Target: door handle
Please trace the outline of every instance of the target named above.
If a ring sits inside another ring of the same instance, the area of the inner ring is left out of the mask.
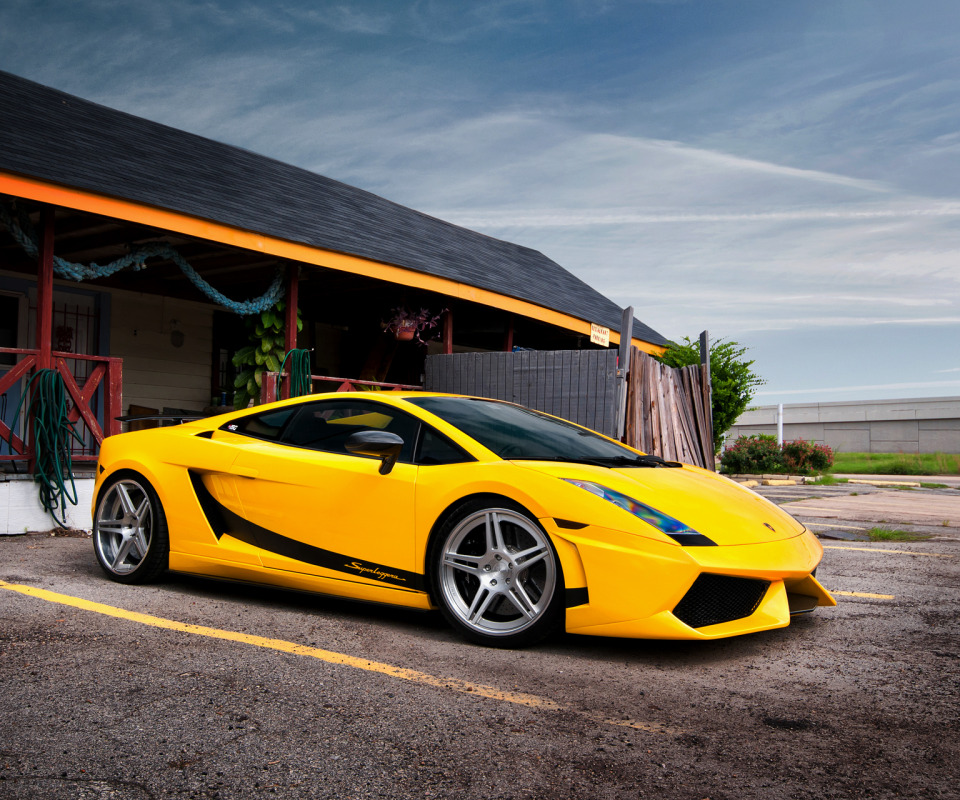
[[[228,473],[242,477],[253,479],[257,478],[259,476],[259,472],[256,468],[235,465],[228,468]]]

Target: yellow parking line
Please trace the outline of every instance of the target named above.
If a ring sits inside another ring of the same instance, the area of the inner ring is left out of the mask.
[[[929,553],[923,552],[894,549],[888,549],[868,547],[839,546],[823,545],[824,549],[853,550],[879,553],[902,554],[931,557],[954,558],[952,554]]]
[[[830,593],[836,595],[867,598],[874,599],[892,600],[895,599],[895,595],[875,594],[870,593],[850,592],[834,590],[830,590]]]
[[[59,604],[131,621],[153,627],[245,644],[314,658],[332,664],[341,665],[434,687],[548,711],[570,711],[593,721],[655,733],[674,735],[683,732],[652,722],[608,719],[594,713],[580,711],[549,699],[526,693],[505,691],[494,687],[451,678],[444,678],[405,668],[282,640],[180,622],[107,605],[26,585],[13,584],[0,580],[0,588]]]

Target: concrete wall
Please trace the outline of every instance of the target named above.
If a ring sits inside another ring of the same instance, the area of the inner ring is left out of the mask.
[[[33,481],[32,476],[20,475],[0,475],[0,535],[50,531],[60,525],[43,508],[39,499],[38,485]],[[77,478],[75,482],[78,496],[78,505],[66,505],[66,519],[69,528],[90,531],[92,526],[91,506],[94,484],[94,478]]]
[[[836,451],[851,452],[960,453],[960,397],[949,397],[852,402],[784,404],[784,440],[800,439],[825,443]],[[744,413],[726,435],[730,443],[740,435],[777,434],[777,405],[756,407]]]

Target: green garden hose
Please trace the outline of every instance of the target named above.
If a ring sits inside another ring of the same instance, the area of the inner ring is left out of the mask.
[[[12,419],[17,420],[26,401],[26,418],[34,420],[33,444],[36,463],[34,479],[39,486],[40,501],[46,511],[50,513],[58,524],[66,527],[66,502],[77,505],[78,499],[72,468],[70,444],[72,438],[84,444],[68,416],[66,393],[62,376],[55,369],[39,369],[32,375]],[[12,451],[13,423],[8,439]]]
[[[279,400],[282,377],[288,361],[290,362],[290,397],[296,397],[310,394],[312,390],[312,384],[309,349],[291,349],[284,358],[277,380],[276,399]]]

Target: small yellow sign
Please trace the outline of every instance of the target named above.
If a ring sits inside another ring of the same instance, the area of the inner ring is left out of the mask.
[[[610,336],[610,329],[606,327],[591,323],[591,331],[590,342],[605,346],[609,346]]]

